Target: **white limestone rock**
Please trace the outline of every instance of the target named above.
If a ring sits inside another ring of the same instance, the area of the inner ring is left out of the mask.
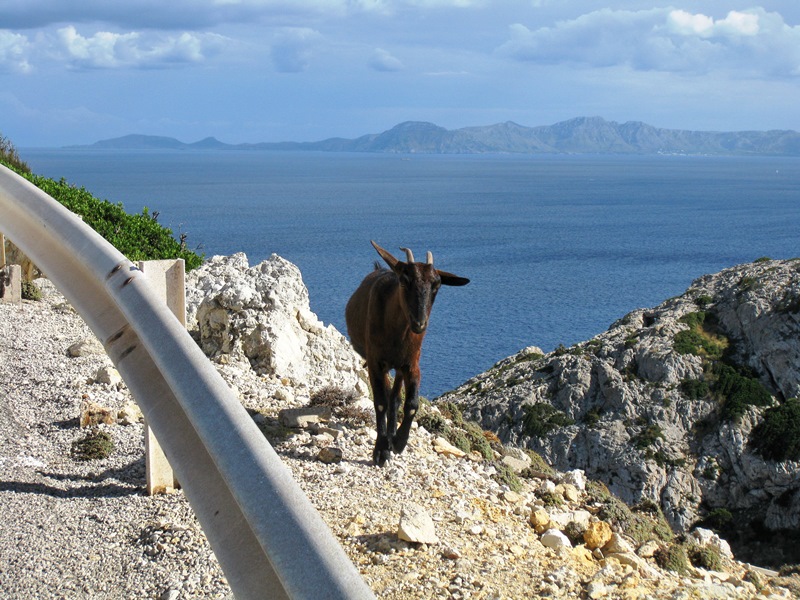
[[[250,268],[244,253],[227,257],[216,256],[187,277],[187,311],[190,321],[196,320],[201,346],[207,355],[221,362],[229,362],[245,359],[257,374],[275,376],[295,387],[313,390],[328,386],[354,389],[361,397],[368,393],[367,378],[362,359],[355,353],[346,338],[331,325],[326,327],[310,309],[309,296],[299,271],[295,265],[276,255]]]

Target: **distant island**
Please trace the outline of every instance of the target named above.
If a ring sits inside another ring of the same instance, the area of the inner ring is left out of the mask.
[[[800,133],[788,130],[726,132],[708,132],[657,128],[641,122],[618,123],[598,117],[581,117],[546,126],[528,127],[511,122],[451,130],[426,122],[404,122],[382,133],[365,135],[354,139],[332,138],[315,142],[291,142],[226,144],[212,137],[188,144],[169,137],[142,135],[129,135],[77,147],[90,149],[259,150],[278,150],[387,153],[454,154],[508,153],[521,154],[598,154],[745,155],[800,156]]]

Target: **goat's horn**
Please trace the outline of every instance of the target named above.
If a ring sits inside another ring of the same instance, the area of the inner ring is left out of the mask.
[[[410,249],[401,247],[400,249],[406,253],[407,261],[409,263],[414,263],[415,261],[412,251]]]
[[[426,263],[429,265],[433,265],[433,256],[431,251],[427,251],[427,256]]]

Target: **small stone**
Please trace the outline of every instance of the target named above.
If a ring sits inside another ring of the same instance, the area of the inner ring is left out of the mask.
[[[279,412],[279,418],[282,425],[292,428],[306,428],[313,423],[318,423],[330,420],[331,416],[331,408],[324,406],[307,407],[288,409],[284,409]]]
[[[432,545],[438,543],[438,538],[435,531],[435,527],[432,519],[425,509],[420,506],[413,503],[408,503],[401,511],[400,520],[397,534],[398,538],[405,541]]]
[[[602,549],[605,555],[611,554],[630,553],[634,552],[632,545],[623,537],[617,533],[613,533],[607,544]]]
[[[569,471],[565,473],[562,482],[565,483],[574,485],[579,491],[584,491],[586,486],[586,479],[584,471],[579,469],[574,469],[576,470]]]
[[[447,559],[454,560],[461,558],[461,553],[454,547],[450,546],[446,546],[442,551],[442,556]]]
[[[94,427],[100,424],[113,424],[115,420],[110,410],[95,403],[87,400],[81,402],[80,428]]]
[[[552,549],[565,548],[571,548],[572,544],[566,535],[557,529],[549,529],[543,534],[540,541],[544,546]]]
[[[587,586],[586,591],[588,598],[595,599],[602,598],[608,595],[609,591],[608,586],[601,582],[591,581]]]
[[[502,495],[504,500],[508,503],[513,505],[521,503],[523,501],[523,497],[519,494],[515,492],[508,490],[510,491],[504,491]]]
[[[546,510],[542,509],[538,509],[531,512],[530,518],[529,520],[535,531],[540,534],[548,529],[550,522],[550,517]]]
[[[544,495],[546,494],[555,492],[556,487],[555,483],[549,480],[544,480],[540,485],[537,490],[540,495]]]
[[[527,462],[519,459],[512,456],[507,455],[502,457],[501,462],[512,469],[516,473],[520,473],[530,466],[530,462]]]
[[[160,600],[177,600],[180,594],[179,590],[173,589],[169,589],[165,591],[159,596]]]
[[[94,380],[97,383],[105,384],[115,386],[122,382],[121,374],[113,367],[106,366],[100,368],[96,373]]]
[[[564,499],[570,502],[577,502],[579,499],[579,493],[577,487],[568,483],[561,484],[562,489],[561,494],[563,495]]]
[[[583,534],[584,541],[587,547],[591,550],[604,547],[611,539],[613,533],[609,524],[603,521],[597,521],[589,524]]]
[[[101,355],[106,353],[104,348],[97,338],[91,337],[79,341],[73,344],[68,348],[67,352],[70,357],[79,357],[91,355]]]
[[[461,458],[467,455],[466,453],[451,444],[443,437],[436,437],[433,442],[434,450],[438,453],[448,457]]]
[[[343,457],[343,453],[341,448],[333,446],[328,446],[320,449],[316,459],[326,464],[340,463]]]
[[[691,535],[700,546],[710,546],[718,550],[721,555],[729,559],[735,558],[727,541],[719,537],[719,535],[710,530],[698,527],[693,530]]]
[[[652,558],[656,552],[661,546],[659,542],[655,540],[650,540],[641,545],[638,549],[637,552],[638,555],[643,558]]]
[[[644,561],[633,552],[622,552],[620,553],[606,553],[606,559],[616,559],[620,564],[629,566],[638,569]]]
[[[135,401],[129,401],[117,412],[117,422],[121,425],[131,425],[143,420],[143,416],[141,410]]]

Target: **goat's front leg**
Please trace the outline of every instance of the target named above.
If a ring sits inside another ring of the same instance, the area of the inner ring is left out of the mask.
[[[403,452],[407,444],[409,437],[412,424],[419,406],[418,392],[420,379],[419,369],[410,368],[404,372],[405,388],[405,398],[403,419],[396,433],[392,439],[392,446],[395,453],[399,454]]]
[[[376,431],[377,435],[373,455],[373,463],[381,467],[384,466],[391,456],[387,416],[389,401],[388,395],[389,388],[387,375],[385,371],[378,368],[368,367],[370,382],[372,388],[374,405],[376,416]]]

